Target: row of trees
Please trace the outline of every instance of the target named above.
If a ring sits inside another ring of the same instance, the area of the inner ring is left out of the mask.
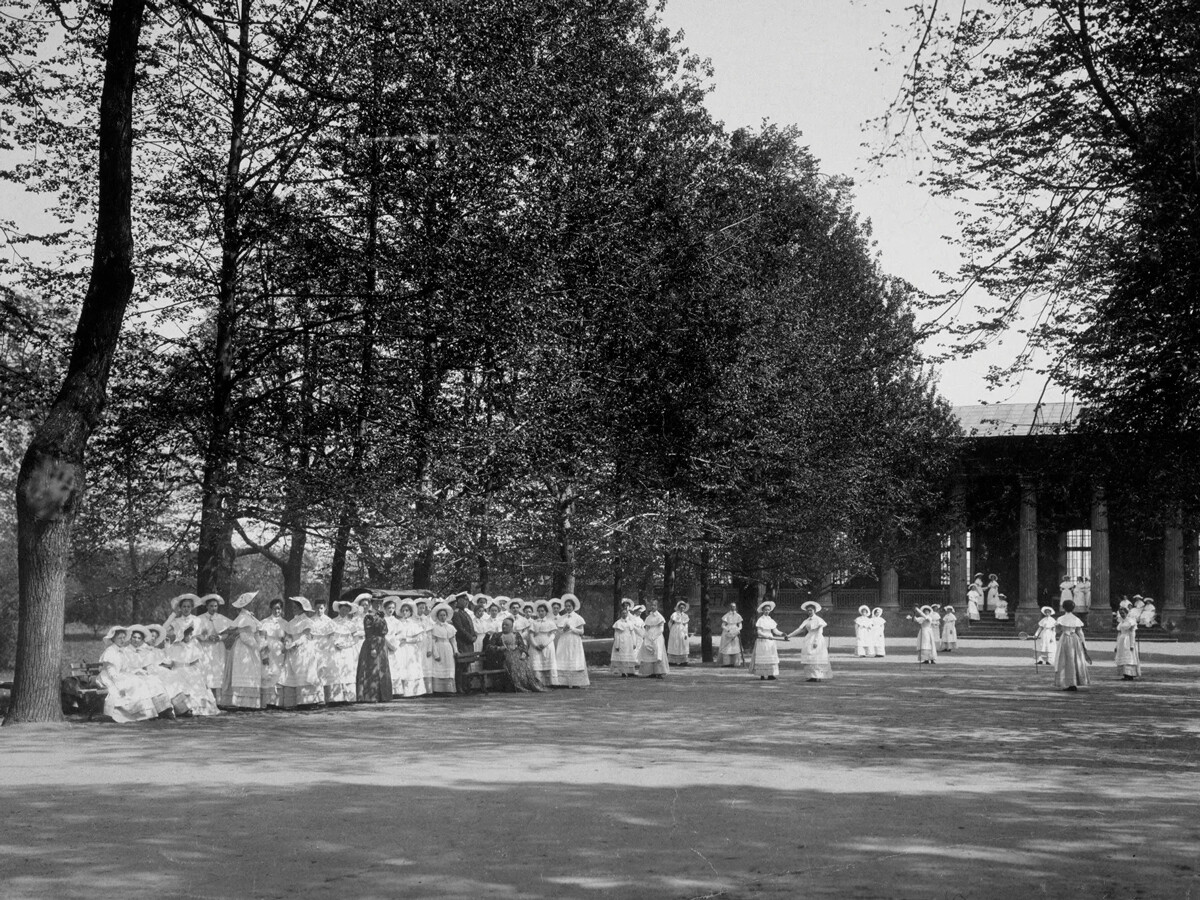
[[[443,589],[571,590],[577,577],[610,581],[617,597],[660,560],[666,592],[680,562],[725,569],[748,585],[898,561],[934,539],[956,428],[919,358],[909,287],[881,273],[846,181],[823,175],[792,129],[727,132],[703,108],[706,72],[639,0],[546,4],[537,0],[230,2],[201,6],[179,0],[148,15],[137,38],[130,233],[136,261],[130,313],[114,355],[108,413],[88,447],[89,497],[72,534],[75,559],[120,566],[135,598],[194,560],[197,590],[231,593],[239,556],[255,556],[277,566],[284,595],[297,592],[319,558],[333,596],[351,580]],[[71,298],[96,279],[82,222],[103,221],[106,172],[93,166],[105,53],[121,3],[40,25],[32,17],[6,54],[24,65],[30,90],[10,93],[3,135],[28,154],[6,174],[53,203],[65,229],[6,273],[12,297],[47,332],[35,338],[15,328],[5,335],[11,376],[6,439],[19,443],[54,404]],[[82,450],[56,457],[82,468]]]

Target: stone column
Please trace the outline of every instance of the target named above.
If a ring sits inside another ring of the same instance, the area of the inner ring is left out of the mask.
[[[950,536],[949,584],[947,602],[955,606],[965,605],[970,576],[968,569],[966,544],[967,530],[965,526],[966,488],[964,480],[960,477],[954,481],[951,498],[953,512],[957,523]]]
[[[1160,622],[1165,623],[1168,619],[1168,610],[1172,619],[1182,619],[1185,609],[1184,536],[1180,523],[1181,515],[1177,509],[1174,516],[1175,522],[1164,529],[1163,544],[1163,590],[1161,599],[1158,605],[1158,615]]]
[[[888,610],[899,611],[899,598],[898,573],[895,567],[889,565],[882,569],[880,580],[880,606],[885,612],[885,618],[888,618],[887,614]]]
[[[1111,620],[1110,616],[1111,584],[1109,522],[1105,489],[1102,484],[1095,484],[1093,488],[1091,504],[1090,524],[1091,536],[1091,605],[1099,614],[1091,619],[1088,624],[1093,627],[1101,626],[1109,627]]]
[[[1019,612],[1026,617],[1032,612],[1036,614],[1040,606],[1038,592],[1038,543],[1037,500],[1036,483],[1031,476],[1021,475],[1020,481],[1019,550],[1019,581],[1018,586]]]

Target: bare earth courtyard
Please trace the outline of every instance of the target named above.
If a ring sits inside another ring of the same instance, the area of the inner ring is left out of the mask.
[[[0,730],[0,898],[22,898],[641,898],[981,898],[985,897],[1200,898],[1200,649],[1195,645],[1144,645],[1145,679],[1123,684],[1111,664],[1111,643],[1092,644],[1094,685],[1074,695],[1053,690],[1052,673],[1034,670],[1029,643],[971,642],[929,667],[915,664],[911,639],[891,640],[886,660],[855,660],[848,639],[833,639],[834,682],[822,685],[799,682],[797,650],[784,644],[782,680],[765,684],[741,671],[691,665],[660,682],[620,679],[593,668],[590,690],[414,701],[297,713],[240,713],[207,720]]]

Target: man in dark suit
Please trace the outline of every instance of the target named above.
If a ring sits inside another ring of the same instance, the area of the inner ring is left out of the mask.
[[[461,592],[455,596],[455,610],[452,615],[450,624],[454,627],[457,653],[461,655],[474,653],[474,646],[477,636],[475,625],[475,618],[467,607],[471,596],[468,592]],[[466,667],[467,663],[456,663],[455,673],[456,689],[461,693],[463,689],[463,673]]]

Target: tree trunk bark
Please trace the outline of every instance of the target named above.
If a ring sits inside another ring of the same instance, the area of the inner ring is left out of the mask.
[[[702,661],[706,663],[714,661],[712,631],[709,615],[710,610],[709,581],[711,562],[711,549],[706,545],[701,550],[699,573],[700,607],[699,613],[701,624],[700,632],[701,636]]]
[[[669,618],[673,610],[672,606],[675,590],[676,551],[672,549],[665,552],[664,554],[661,608],[665,617]]]
[[[87,441],[98,424],[107,398],[107,383],[124,316],[133,289],[131,209],[132,179],[132,107],[138,44],[145,8],[144,0],[112,0],[98,128],[98,205],[93,265],[64,382],[46,418],[34,436],[22,460],[16,487],[18,531],[19,611],[15,679],[11,705],[4,724],[61,721],[60,677],[67,569],[73,524],[83,498]]]
[[[621,601],[623,598],[622,590],[623,576],[623,569],[620,560],[616,559],[613,564],[612,599],[613,621],[619,620],[621,613]]]
[[[552,595],[558,597],[575,590],[575,550],[571,519],[574,509],[574,497],[569,491],[559,497],[556,504],[556,531],[558,550],[558,557],[552,579]]]

